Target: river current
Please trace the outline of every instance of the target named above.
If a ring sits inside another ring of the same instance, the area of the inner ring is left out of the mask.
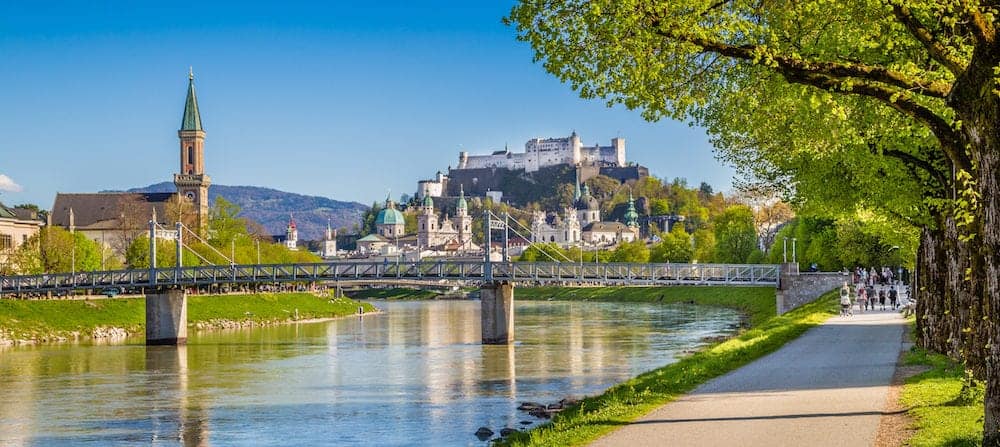
[[[732,333],[740,316],[731,310],[688,305],[546,302],[517,302],[515,311],[516,343],[510,346],[481,346],[479,301],[376,302],[383,314],[273,327],[192,333],[186,347],[144,347],[140,338],[112,344],[67,344],[0,349],[0,445],[484,445],[474,434],[481,425],[498,432],[503,427],[526,428],[542,421],[516,409],[523,400],[550,404],[564,398],[590,396],[640,373],[672,362],[685,351],[704,345],[706,338]]]

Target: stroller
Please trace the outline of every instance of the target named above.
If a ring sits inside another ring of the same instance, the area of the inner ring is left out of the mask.
[[[841,316],[852,316],[853,314],[852,303],[850,297],[850,291],[845,288],[841,290],[840,298]]]

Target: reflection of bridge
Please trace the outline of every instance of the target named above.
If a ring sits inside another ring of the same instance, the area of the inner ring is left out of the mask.
[[[778,265],[680,264],[629,264],[625,263],[587,264],[528,262],[491,263],[462,261],[409,261],[405,262],[340,262],[305,264],[229,265],[122,270],[0,277],[0,295],[25,295],[72,290],[99,290],[111,287],[157,289],[213,285],[266,284],[301,282],[410,283],[415,285],[440,281],[460,281],[474,283],[501,281],[530,285],[555,283],[613,285],[680,285],[684,284],[717,285],[776,285],[778,280]]]

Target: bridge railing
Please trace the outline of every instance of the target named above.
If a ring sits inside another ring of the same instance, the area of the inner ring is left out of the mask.
[[[0,276],[0,295],[35,293],[80,289],[96,290],[109,287],[142,288],[180,287],[219,284],[274,283],[394,278],[425,280],[447,279],[469,281],[484,281],[485,263],[474,261],[407,261],[403,262],[342,262],[299,264],[248,265],[224,265],[157,268],[154,273],[154,280],[150,282],[150,270],[142,269],[16,276]],[[639,264],[617,263],[596,264],[543,262],[524,263],[516,262],[511,263],[493,262],[493,280],[506,280],[521,283],[578,283],[655,285],[686,284],[777,285],[779,271],[777,265],[693,264]]]

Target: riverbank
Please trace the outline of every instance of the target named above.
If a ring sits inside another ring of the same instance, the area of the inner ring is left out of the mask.
[[[442,295],[442,293],[435,291],[419,289],[403,288],[368,288],[360,290],[344,292],[346,296],[356,300],[380,299],[395,300],[426,300],[435,299]]]
[[[546,286],[548,287],[517,288],[514,295],[516,300],[551,300],[656,303],[682,303],[731,308],[744,314],[747,318],[750,327],[757,326],[776,315],[775,287],[737,287],[701,286],[639,287],[605,287],[575,288]]]
[[[774,288],[758,288],[669,287],[664,288],[559,289],[555,288],[518,289],[515,299],[554,299],[604,301],[686,303],[722,306],[739,309],[747,314],[752,328],[735,337],[710,346],[675,363],[645,373],[609,389],[599,396],[589,397],[556,415],[550,423],[526,432],[514,433],[499,445],[529,446],[583,445],[692,390],[702,383],[736,369],[778,349],[836,313],[836,291],[831,291],[813,302],[780,316],[775,316]]]
[[[71,341],[89,339],[99,340],[121,338],[145,333],[145,298],[122,298],[90,300],[0,300],[0,345]],[[262,326],[331,318],[357,314],[360,306],[367,313],[376,311],[374,306],[347,298],[326,298],[307,293],[276,293],[272,294],[227,295],[193,295],[188,297],[188,327],[193,330],[255,326]]]

